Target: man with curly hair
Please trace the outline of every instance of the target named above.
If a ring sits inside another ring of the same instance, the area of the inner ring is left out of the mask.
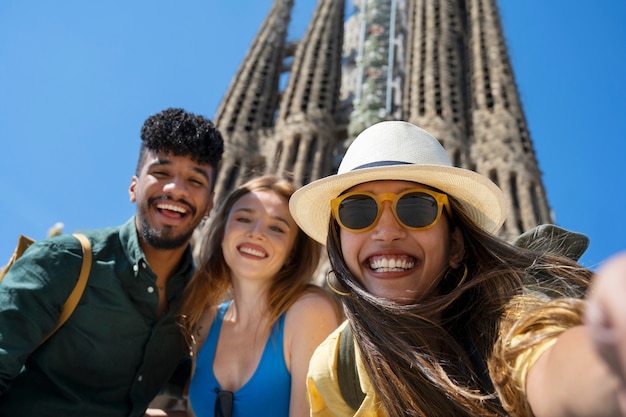
[[[91,244],[93,257],[89,278],[79,303],[66,323],[42,344],[42,339],[54,328],[63,305],[76,284],[82,264],[82,249],[78,240],[68,234],[35,242],[11,267],[0,284],[0,416],[87,416],[91,417],[142,416],[149,403],[164,387],[188,356],[177,318],[183,290],[194,270],[190,241],[194,230],[213,207],[213,192],[219,162],[223,152],[223,138],[210,120],[179,109],[170,108],[148,118],[141,129],[142,142],[137,167],[129,188],[130,201],[136,203],[136,214],[123,225],[84,232]]]

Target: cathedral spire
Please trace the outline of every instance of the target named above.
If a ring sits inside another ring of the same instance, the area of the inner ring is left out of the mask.
[[[332,159],[336,141],[336,116],[340,89],[344,8],[343,0],[320,0],[305,34],[296,51],[286,88],[281,99],[274,140],[267,143],[266,154],[269,160],[273,161],[272,172],[289,173],[297,182],[302,184],[332,173]]]
[[[263,172],[265,162],[261,156],[261,138],[267,134],[266,130],[272,128],[278,101],[279,80],[283,67],[283,61],[287,44],[286,40],[293,0],[275,0],[268,15],[251,45],[242,63],[233,79],[217,111],[215,122],[225,138],[226,145],[215,195],[220,196],[245,180],[252,172]]]
[[[397,7],[397,0],[363,0],[358,3],[357,12],[353,17],[357,33],[357,41],[350,45],[354,60],[355,70],[349,71],[354,79],[354,91],[353,110],[350,116],[349,127],[349,137],[354,137],[368,127],[380,121],[393,118],[394,106],[394,90],[397,86],[394,81],[396,75],[394,71],[398,59],[402,60],[402,56],[397,53],[402,50],[397,48],[399,39],[396,35],[397,27],[396,13]]]
[[[471,113],[473,129],[471,149],[471,157],[474,162],[473,169],[489,177],[500,186],[509,198],[509,216],[505,224],[505,233],[511,238],[539,224],[552,222],[552,217],[550,212],[537,161],[526,123],[507,51],[495,0],[472,0],[467,2],[470,21],[469,47],[472,56],[471,63],[472,108]]]
[[[467,113],[469,102],[467,73],[469,68],[465,40],[467,36],[464,1],[416,0],[409,1],[407,26],[408,36],[407,42],[406,79],[404,84],[403,107],[405,120],[420,126],[434,134],[442,143],[456,166],[467,166],[469,161],[469,151],[466,139],[469,135],[470,129]]]

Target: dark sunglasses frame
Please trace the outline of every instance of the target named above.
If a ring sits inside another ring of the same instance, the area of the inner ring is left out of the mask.
[[[364,191],[356,191],[347,193],[339,196],[331,200],[331,210],[334,217],[340,227],[348,231],[356,233],[365,232],[370,230],[376,226],[382,214],[385,201],[390,201],[393,214],[397,221],[406,228],[415,231],[427,230],[436,224],[441,216],[443,207],[450,216],[450,209],[448,195],[427,189],[418,188],[405,190],[399,193],[386,193],[376,194]],[[436,215],[429,224],[422,226],[415,227],[410,225],[403,221],[397,211],[397,206],[401,199],[406,196],[413,194],[422,194],[431,197],[437,205],[437,211]],[[340,216],[340,209],[345,200],[357,196],[365,196],[370,198],[376,203],[377,209],[377,214],[370,224],[362,228],[352,228],[345,225]]]

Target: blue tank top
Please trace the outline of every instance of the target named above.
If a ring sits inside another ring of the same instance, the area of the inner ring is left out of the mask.
[[[249,380],[237,391],[233,395],[232,417],[266,416],[270,417],[288,417],[290,400],[291,380],[284,358],[283,341],[285,313],[279,317],[273,327],[256,370]],[[217,395],[222,389],[213,372],[213,363],[218,339],[224,316],[231,301],[219,305],[218,311],[205,342],[198,353],[195,371],[189,387],[189,401],[196,417],[213,417]]]

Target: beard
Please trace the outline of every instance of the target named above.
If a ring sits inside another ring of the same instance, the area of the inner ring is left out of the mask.
[[[174,235],[172,228],[168,226],[158,229],[151,227],[144,218],[140,218],[139,222],[141,226],[140,231],[142,237],[148,244],[156,249],[176,249],[188,244],[193,234],[194,228],[192,228],[188,231],[182,234]]]
[[[187,245],[191,238],[196,227],[200,223],[201,218],[192,224],[188,230],[175,234],[175,229],[170,226],[164,226],[157,228],[149,224],[148,219],[149,206],[159,199],[152,199],[143,207],[139,207],[137,215],[139,224],[139,232],[144,241],[156,249],[176,249]],[[195,217],[197,213],[195,209],[189,205],[191,211],[190,216]]]

